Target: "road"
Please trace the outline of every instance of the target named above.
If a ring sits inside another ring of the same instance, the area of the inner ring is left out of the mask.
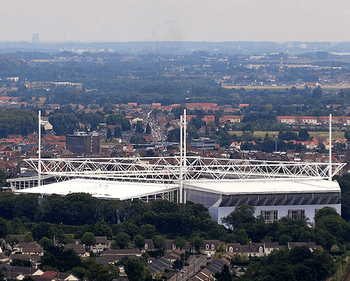
[[[189,259],[189,266],[185,266],[180,272],[178,272],[172,276],[169,280],[172,281],[184,281],[189,279],[195,275],[196,273],[200,271],[201,267],[201,266],[206,264],[207,258],[206,256],[201,255],[199,256],[191,256]]]

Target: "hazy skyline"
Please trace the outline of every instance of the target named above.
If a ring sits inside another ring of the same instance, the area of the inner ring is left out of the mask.
[[[40,33],[40,42],[62,41],[104,42],[137,41],[271,41],[275,42],[298,41],[332,41],[336,42],[350,41],[349,25],[350,17],[350,0],[325,1],[307,0],[282,1],[278,0],[247,0],[243,1],[223,0],[180,0],[176,1],[164,0],[84,0],[62,0],[58,1],[46,0],[15,0],[2,3],[0,14],[1,31],[0,41],[30,41],[33,33]]]

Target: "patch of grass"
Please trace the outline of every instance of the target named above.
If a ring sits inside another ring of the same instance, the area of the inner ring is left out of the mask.
[[[315,132],[309,132],[310,136],[312,137],[319,138],[328,139],[329,135],[329,132],[327,131],[317,131]],[[344,139],[344,132],[338,131],[333,131],[332,134],[332,139]]]

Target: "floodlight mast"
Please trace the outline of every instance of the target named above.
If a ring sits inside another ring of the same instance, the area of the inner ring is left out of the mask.
[[[332,181],[332,114],[330,114],[329,117],[329,181]]]
[[[39,110],[38,115],[38,186],[42,185],[41,184],[41,122],[41,110]]]
[[[182,203],[186,203],[186,191],[184,187],[184,177],[186,177],[186,161],[187,163],[186,156],[186,138],[187,124],[186,119],[187,121],[186,114],[186,109],[184,109],[184,114],[180,116],[180,169],[179,184],[180,182],[179,191],[179,202]]]
[[[183,137],[184,141],[183,146],[183,161],[184,175],[183,175],[186,179],[186,168],[187,164],[186,153],[187,146],[186,142],[187,136],[187,122],[186,109],[184,109],[184,118],[183,123],[184,121],[183,127],[184,125],[183,133]],[[183,191],[183,203],[186,203],[186,196],[187,196],[186,192],[186,188],[184,186]]]
[[[183,117],[181,114],[180,119],[180,185],[178,202],[181,203],[182,203],[183,199]]]

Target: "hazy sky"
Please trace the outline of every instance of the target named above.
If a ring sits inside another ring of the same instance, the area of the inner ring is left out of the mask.
[[[238,41],[272,41],[276,42],[293,41],[350,41],[350,0],[223,0],[70,0],[6,0],[1,3],[0,20],[0,41],[17,41],[21,40],[30,41],[33,33],[39,33],[41,42],[58,41],[84,41],[88,42],[103,41]]]

